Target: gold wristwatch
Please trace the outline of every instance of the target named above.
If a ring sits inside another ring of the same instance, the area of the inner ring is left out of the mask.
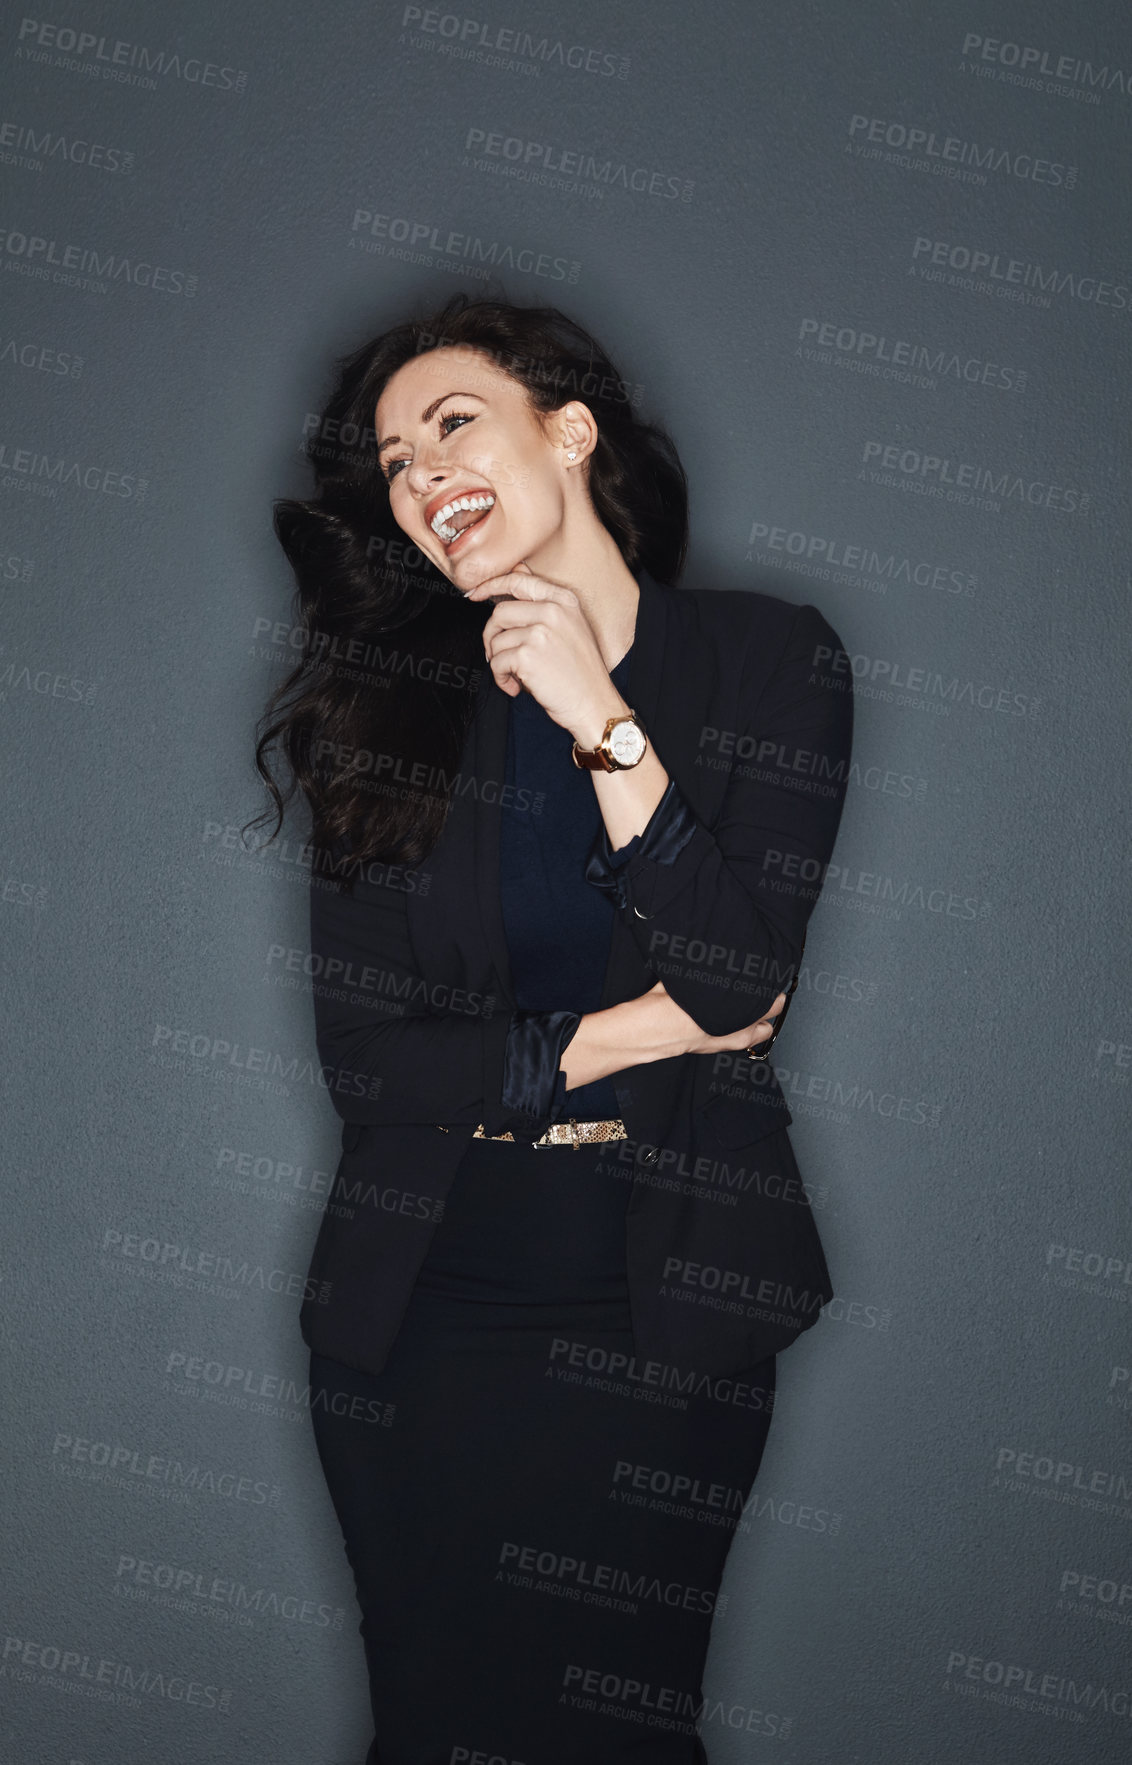
[[[628,714],[616,714],[607,720],[603,734],[596,748],[589,750],[581,748],[575,739],[572,752],[575,765],[581,769],[611,771],[632,768],[643,758],[648,745],[645,731],[631,709]]]

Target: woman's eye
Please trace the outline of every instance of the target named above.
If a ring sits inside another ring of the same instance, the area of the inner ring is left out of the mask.
[[[446,438],[449,432],[446,428],[446,424],[453,423],[463,424],[474,419],[474,413],[448,413],[439,418],[439,426],[442,438]],[[407,460],[400,459],[389,462],[384,471],[387,482],[391,483],[396,475],[396,467],[409,464]]]

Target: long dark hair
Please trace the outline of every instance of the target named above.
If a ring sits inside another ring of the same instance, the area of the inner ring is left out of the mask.
[[[310,842],[316,853],[337,854],[335,882],[351,888],[357,867],[372,860],[418,867],[432,850],[444,824],[485,659],[481,634],[492,604],[468,602],[426,556],[407,541],[390,510],[389,488],[376,460],[375,406],[390,376],[419,354],[450,345],[478,350],[525,387],[535,412],[546,416],[574,397],[588,404],[599,430],[587,468],[592,505],[632,571],[644,568],[659,583],[674,584],[683,569],[688,544],[687,480],[674,445],[664,429],[637,416],[633,393],[596,340],[554,306],[522,306],[459,292],[433,312],[397,325],[336,360],[337,381],[303,448],[317,483],[310,499],[280,498],[274,503],[274,530],[296,576],[293,622],[302,635],[303,657],[272,694],[256,727],[255,764],[274,802],[275,825],[265,844],[281,831],[286,803],[299,787],[313,814]],[[268,761],[278,746],[291,770],[285,792],[280,790]],[[257,826],[272,813],[267,809],[246,826]]]

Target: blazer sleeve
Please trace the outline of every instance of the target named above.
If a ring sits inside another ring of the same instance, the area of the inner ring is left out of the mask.
[[[345,1121],[367,1123],[483,1124],[490,1135],[509,1130],[534,1138],[542,1132],[554,1103],[561,1050],[580,1021],[575,1013],[507,1010],[494,997],[437,982],[429,984],[416,965],[408,928],[406,893],[359,879],[351,896],[312,875],[309,904],[315,1031],[321,1074],[336,1111]]]
[[[709,831],[672,777],[646,828],[623,848],[612,850],[603,824],[589,853],[586,877],[610,895],[643,956],[669,993],[707,1035],[723,1035],[751,1024],[787,989],[801,958],[806,926],[834,848],[847,788],[853,721],[850,669],[832,672],[816,658],[844,653],[840,639],[815,606],[799,606],[777,664],[758,697],[743,689],[731,770],[718,819]]]

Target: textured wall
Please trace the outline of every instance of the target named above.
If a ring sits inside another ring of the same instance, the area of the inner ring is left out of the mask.
[[[255,715],[285,665],[291,582],[270,530],[270,499],[305,484],[297,449],[326,388],[329,358],[430,295],[475,286],[485,252],[516,299],[549,298],[594,327],[680,445],[694,492],[691,583],[759,587],[821,607],[853,653],[857,766],[779,1063],[839,1298],[780,1362],[780,1402],[748,1519],[733,1548],[708,1674],[712,1765],[890,1765],[1126,1757],[1132,1530],[1132,1241],[1124,1178],[1132,1040],[1118,886],[1127,873],[1127,411],[1131,48],[1122,4],[686,4],[419,7],[60,2],[3,27],[1,694],[7,782],[0,919],[7,977],[4,1517],[15,1562],[3,1581],[4,1761],[335,1765],[361,1756],[368,1712],[351,1585],[305,1412],[296,1298],[338,1148],[337,1119],[316,1080],[310,993],[278,956],[306,942],[302,820],[263,857],[241,853],[234,830],[261,806],[249,755]]]

